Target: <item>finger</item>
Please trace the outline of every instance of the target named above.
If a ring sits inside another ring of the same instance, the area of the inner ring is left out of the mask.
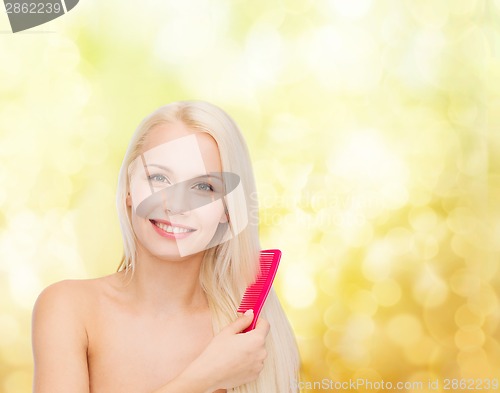
[[[243,330],[250,325],[253,320],[254,315],[253,310],[247,310],[244,314],[240,316],[234,321],[223,329],[226,333],[233,334],[239,333]]]
[[[270,325],[266,319],[262,318],[258,318],[256,325],[255,330],[262,332],[265,336],[266,335],[269,333],[270,329]]]

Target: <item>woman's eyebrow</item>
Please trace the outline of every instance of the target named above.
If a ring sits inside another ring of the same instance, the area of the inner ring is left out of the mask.
[[[212,172],[211,173],[200,175],[193,178],[215,178],[221,181],[223,180],[221,176],[218,173]]]
[[[164,170],[170,173],[171,173],[170,167],[169,169],[168,167],[158,164],[152,164],[148,163],[147,165],[145,162],[144,166],[146,167],[150,167],[150,166],[159,168]]]
[[[206,178],[214,178],[220,180],[218,181],[223,181],[223,179],[220,173],[218,172],[208,172],[210,173],[201,174],[193,176],[191,179]],[[156,167],[164,170],[169,173],[173,173],[172,172],[169,167],[159,164],[152,163],[148,163],[143,166],[148,167]]]

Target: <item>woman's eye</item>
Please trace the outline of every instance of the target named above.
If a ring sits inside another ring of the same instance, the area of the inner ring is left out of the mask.
[[[148,178],[150,181],[161,182],[165,182],[169,183],[168,178],[163,175],[159,174],[156,174],[148,176]]]
[[[214,190],[213,186],[207,183],[199,183],[194,186],[194,188],[199,190],[202,191],[210,191],[210,192],[214,191]]]

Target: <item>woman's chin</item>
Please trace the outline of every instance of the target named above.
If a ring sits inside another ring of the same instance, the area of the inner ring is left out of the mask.
[[[180,261],[188,259],[196,256],[203,255],[205,250],[195,249],[188,250],[184,250],[177,248],[174,250],[158,250],[155,252],[150,252],[153,256],[161,260],[168,261]]]

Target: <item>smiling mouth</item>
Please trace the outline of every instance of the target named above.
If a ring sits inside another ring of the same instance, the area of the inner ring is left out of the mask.
[[[176,238],[188,236],[188,235],[197,230],[192,228],[181,226],[169,224],[150,219],[149,221],[154,225],[154,227],[158,228],[162,232],[156,231],[163,235],[169,237],[176,237]]]

